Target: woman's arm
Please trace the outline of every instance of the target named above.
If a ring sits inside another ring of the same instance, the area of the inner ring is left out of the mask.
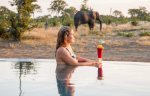
[[[80,62],[84,62],[93,61],[91,60],[80,57],[76,56],[77,60]]]
[[[56,56],[58,56],[58,58],[62,59],[66,64],[71,65],[84,66],[96,66],[102,63],[98,61],[100,60],[95,61],[81,62],[79,62],[72,58],[68,52],[65,48],[59,48],[57,51]],[[84,59],[78,58],[81,60],[86,60]]]

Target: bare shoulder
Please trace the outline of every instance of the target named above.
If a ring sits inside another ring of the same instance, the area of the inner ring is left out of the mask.
[[[65,49],[67,48],[61,47],[60,47],[57,49],[57,53],[55,54],[60,55],[68,54],[67,50]]]
[[[64,47],[60,47],[57,49],[57,53],[67,52],[66,51],[66,49]]]

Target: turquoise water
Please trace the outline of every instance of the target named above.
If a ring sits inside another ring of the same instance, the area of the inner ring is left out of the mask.
[[[102,72],[103,77],[100,78],[102,79],[97,79],[98,75],[98,68],[90,66],[62,66],[60,67],[56,66],[55,60],[51,59],[0,59],[0,96],[60,96],[60,94],[64,96],[119,96],[149,96],[150,94],[150,63],[127,62],[107,61],[103,61]]]

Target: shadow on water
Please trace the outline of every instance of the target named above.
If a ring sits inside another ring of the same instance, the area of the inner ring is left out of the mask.
[[[19,83],[20,87],[19,85],[20,92],[19,96],[23,95],[22,94],[22,92],[21,85],[22,87],[21,76],[24,75],[33,75],[37,74],[37,64],[32,62],[16,62],[11,64],[11,69],[17,69],[16,75],[17,74],[19,74],[19,78],[20,84]]]

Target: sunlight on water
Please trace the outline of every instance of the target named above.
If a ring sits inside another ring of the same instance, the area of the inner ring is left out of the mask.
[[[60,96],[60,94],[66,96],[100,96],[100,94],[103,96],[117,95],[120,96],[149,96],[150,92],[150,69],[150,63],[129,62],[103,61],[103,65],[101,69],[91,66],[65,66],[59,67],[61,66],[56,66],[55,60],[49,59],[0,59],[0,87],[1,93],[0,91],[0,96]]]

